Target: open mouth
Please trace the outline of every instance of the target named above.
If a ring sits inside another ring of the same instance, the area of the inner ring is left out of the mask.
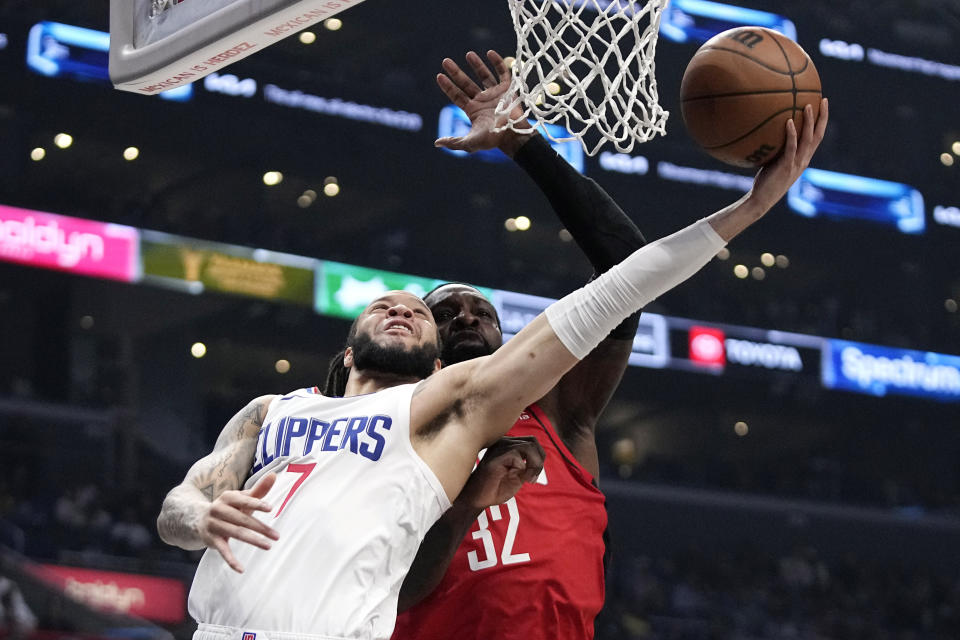
[[[414,333],[413,327],[408,323],[404,321],[389,321],[384,327],[383,331],[386,333],[390,333],[396,335],[413,335]]]

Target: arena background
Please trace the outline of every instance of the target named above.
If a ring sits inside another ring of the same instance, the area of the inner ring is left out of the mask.
[[[224,422],[252,396],[317,384],[345,334],[355,298],[378,286],[427,286],[433,279],[466,281],[494,290],[507,324],[520,325],[543,300],[512,294],[556,298],[587,279],[591,270],[526,175],[502,156],[458,157],[431,145],[452,116],[433,80],[442,58],[492,48],[508,54],[516,48],[506,3],[458,1],[400,5],[371,0],[341,15],[340,29],[312,28],[315,39],[294,37],[192,85],[192,95],[175,101],[117,92],[106,82],[102,36],[63,27],[108,31],[108,2],[6,0],[0,6],[0,443],[4,463],[0,489],[0,632],[17,637],[190,637],[184,594],[198,556],[162,545],[152,526],[163,495],[213,442]],[[755,0],[742,4],[790,25],[818,67],[831,107],[830,129],[803,187],[686,284],[651,305],[636,344],[638,366],[630,367],[599,428],[603,489],[608,494],[614,557],[599,638],[960,638],[960,312],[960,52],[960,11],[952,0],[826,3]],[[626,154],[568,155],[615,197],[649,238],[660,237],[738,198],[750,175],[719,164],[697,149],[683,131],[677,95],[684,66],[711,28],[710,3],[677,1],[658,46],[657,73],[662,104],[671,112],[667,135]],[[93,264],[94,249],[49,245],[51,230],[76,231],[118,253],[108,266]],[[724,347],[713,355],[690,348],[701,335]],[[523,216],[531,227],[510,231],[508,220]],[[283,178],[271,187],[263,178],[274,170]],[[65,149],[54,142],[60,132],[72,137]]]

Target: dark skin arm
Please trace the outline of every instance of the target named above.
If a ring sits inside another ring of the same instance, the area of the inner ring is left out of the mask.
[[[581,175],[538,136],[519,148],[515,159],[535,181],[550,201],[558,217],[589,259],[596,273],[602,273],[646,243],[642,234],[612,198],[594,181]],[[555,427],[564,443],[577,460],[595,478],[600,473],[595,440],[595,430],[598,419],[619,384],[627,365],[638,323],[638,314],[626,320],[603,342],[561,379],[560,383],[537,403]]]
[[[462,138],[439,139],[436,145],[473,152],[497,146],[524,169],[547,196],[559,217],[599,273],[620,261],[644,243],[643,236],[617,204],[592,180],[581,175],[563,159],[535,132],[491,131],[497,125],[494,109],[510,83],[509,71],[500,55],[491,51],[488,58],[496,74],[472,51],[466,58],[479,81],[480,86],[448,58],[443,61],[444,73],[437,76],[437,83],[451,101],[466,112],[472,123],[471,132]],[[597,419],[616,388],[627,364],[637,323],[635,318],[627,320],[606,340],[572,370],[538,403],[555,426],[567,447],[584,467],[596,478],[599,466],[593,434]],[[482,482],[485,478],[475,473],[460,497],[428,533],[401,590],[399,608],[402,612],[428,595],[442,579],[460,543],[484,507],[469,505],[464,497],[470,485]]]
[[[593,180],[582,175],[556,153],[540,135],[534,132],[492,131],[500,123],[495,113],[496,106],[509,88],[510,72],[502,58],[494,50],[487,53],[489,66],[474,52],[467,53],[466,59],[478,81],[475,81],[450,59],[443,60],[444,73],[437,77],[438,84],[451,101],[466,112],[472,123],[471,131],[463,138],[445,138],[437,141],[437,145],[471,152],[496,146],[523,168],[547,197],[559,219],[590,261],[596,273],[602,273],[645,244],[645,239],[637,227],[610,196]],[[595,477],[599,473],[594,432],[597,420],[618,386],[627,365],[638,320],[636,316],[628,319],[586,358],[564,376],[560,383],[538,403],[557,430],[563,442],[580,463]]]
[[[490,447],[451,507],[429,531],[421,544],[413,564],[403,582],[398,601],[398,611],[403,612],[430,594],[442,579],[460,543],[483,509],[505,502],[515,495],[525,482],[535,482],[543,467],[544,451],[533,437],[503,437]]]

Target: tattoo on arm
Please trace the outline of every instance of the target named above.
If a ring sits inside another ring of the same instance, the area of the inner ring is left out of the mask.
[[[251,467],[259,430],[265,417],[268,400],[260,398],[249,404],[231,419],[221,433],[211,453],[193,465],[183,482],[167,494],[157,524],[162,540],[186,549],[200,549],[204,544],[198,533],[198,524],[211,503],[224,491],[241,489]]]

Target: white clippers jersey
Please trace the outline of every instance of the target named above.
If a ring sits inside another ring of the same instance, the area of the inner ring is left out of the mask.
[[[410,406],[414,383],[371,394],[342,398],[329,398],[307,388],[272,401],[259,436],[254,465],[244,488],[249,489],[267,472],[276,472],[279,478],[265,499],[273,508],[272,513],[257,512],[253,515],[278,530],[279,538],[268,551],[231,539],[230,548],[246,571],[241,575],[230,569],[215,549],[208,549],[201,560],[189,596],[189,612],[198,622],[236,628],[358,639],[388,639],[394,627],[399,589],[426,532],[451,504],[435,475],[415,452],[410,441]]]

